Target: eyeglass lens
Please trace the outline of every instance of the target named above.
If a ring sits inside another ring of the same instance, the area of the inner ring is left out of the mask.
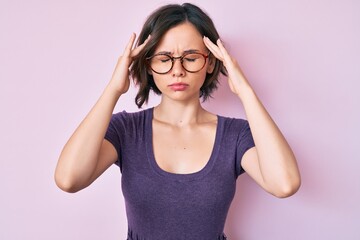
[[[191,72],[196,72],[201,70],[204,66],[206,62],[206,58],[204,55],[197,53],[190,53],[184,55],[180,58],[174,58],[170,56],[165,54],[161,54],[155,55],[150,59],[150,66],[152,70],[160,74],[169,72],[172,68],[176,60],[180,60],[183,67],[186,71]]]

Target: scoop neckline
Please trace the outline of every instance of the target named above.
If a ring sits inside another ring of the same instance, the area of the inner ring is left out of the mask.
[[[149,108],[148,116],[145,121],[147,133],[145,134],[146,150],[147,156],[151,166],[155,173],[163,177],[179,181],[190,181],[195,180],[201,178],[210,172],[214,165],[220,148],[220,143],[222,135],[222,131],[220,131],[221,127],[223,123],[221,116],[217,115],[217,122],[215,139],[209,159],[203,168],[196,172],[192,173],[184,173],[186,174],[169,172],[161,168],[156,161],[154,154],[153,145],[153,138],[152,140],[153,132],[153,124],[152,126],[153,118],[153,112],[154,108]]]

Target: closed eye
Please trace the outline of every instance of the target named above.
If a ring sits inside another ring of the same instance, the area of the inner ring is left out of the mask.
[[[154,61],[155,60],[161,63],[166,63],[172,60],[171,59],[169,56],[165,55],[156,55],[158,56],[154,57]]]
[[[163,63],[165,63],[171,60],[170,58],[165,58],[167,59],[161,59],[159,60]]]
[[[194,62],[198,59],[202,57],[202,55],[195,53],[192,53],[184,55],[183,59],[188,62]]]

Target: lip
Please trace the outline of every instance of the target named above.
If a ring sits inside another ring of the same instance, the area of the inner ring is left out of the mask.
[[[186,90],[186,89],[189,85],[185,83],[174,83],[167,86],[171,87],[169,88],[175,91],[182,91]]]

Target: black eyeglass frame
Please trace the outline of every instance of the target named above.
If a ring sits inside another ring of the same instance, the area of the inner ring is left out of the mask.
[[[184,70],[190,73],[194,73],[198,72],[202,70],[206,64],[207,60],[208,59],[210,55],[210,50],[206,56],[205,54],[198,52],[192,52],[186,53],[178,57],[174,57],[170,55],[165,53],[161,53],[155,54],[151,56],[146,58],[146,61],[149,68],[153,71],[158,74],[166,74],[170,72],[173,68],[174,64],[177,59],[180,59],[180,62]],[[195,71],[190,71],[185,68],[183,64],[183,60],[185,56],[189,55],[192,54],[198,54],[202,56],[205,60],[203,65],[199,70]],[[171,68],[166,72],[162,73],[155,71],[151,66],[150,61],[153,57],[157,57],[155,56],[165,56],[169,57],[172,63]]]

